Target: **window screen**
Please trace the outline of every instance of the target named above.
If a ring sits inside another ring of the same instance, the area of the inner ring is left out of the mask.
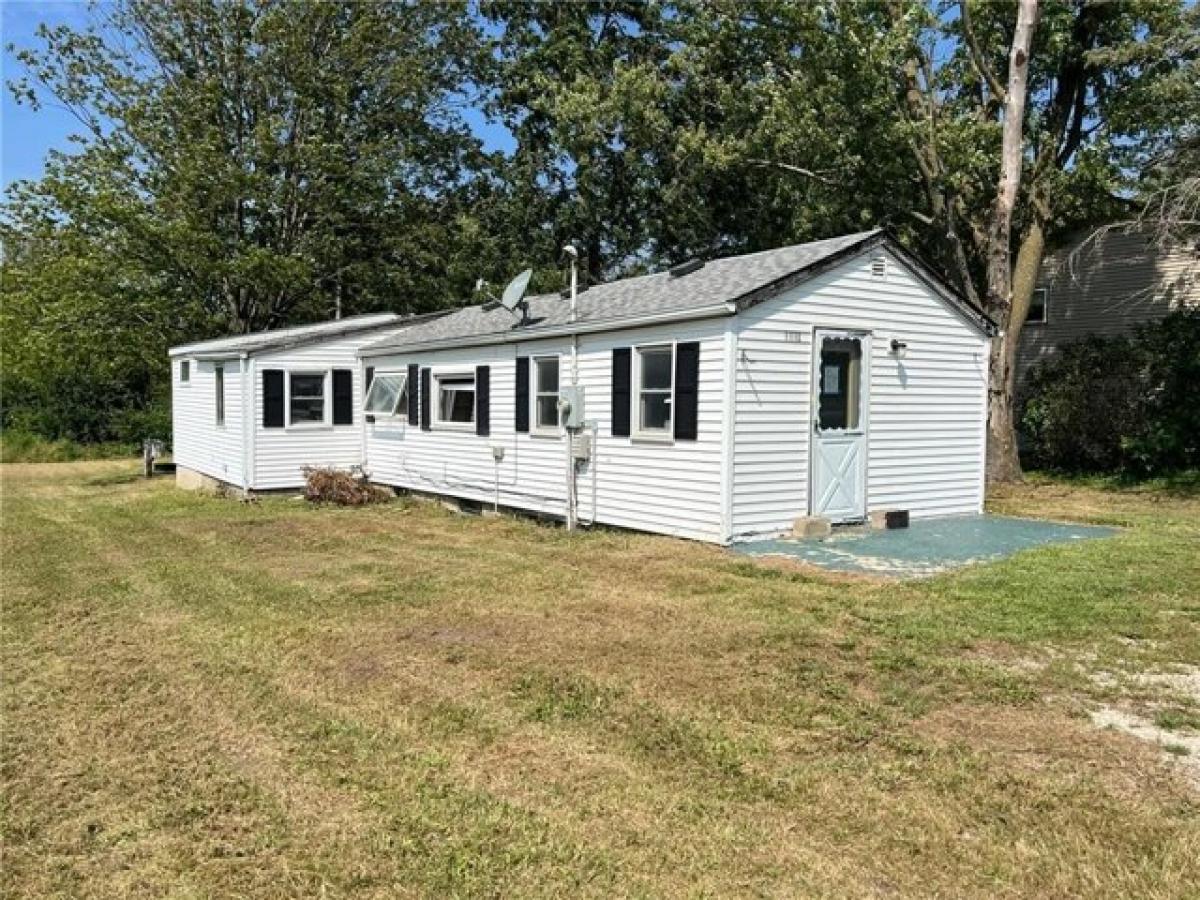
[[[857,430],[860,425],[860,408],[861,396],[860,383],[862,348],[860,340],[856,338],[824,338],[822,343],[819,374],[818,427],[822,430]]]
[[[438,376],[438,420],[447,423],[474,423],[475,401],[475,379],[473,375]]]
[[[638,431],[652,433],[671,432],[671,417],[673,349],[668,347],[638,348],[639,371],[638,396]]]
[[[536,358],[534,371],[535,383],[535,426],[537,430],[550,431],[557,430],[559,423],[558,403],[559,389],[559,361],[557,357]]]
[[[310,373],[290,373],[290,398],[289,407],[291,424],[322,423],[325,419],[325,372],[314,372]]]
[[[407,379],[405,373],[378,373],[373,378],[364,403],[364,412],[381,415],[394,415],[399,411],[403,414],[407,414]]]

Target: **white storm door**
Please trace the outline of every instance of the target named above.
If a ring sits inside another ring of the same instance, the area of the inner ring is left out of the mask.
[[[868,407],[868,377],[866,355],[867,334],[859,332],[817,330],[815,334],[812,408],[813,412],[810,499],[810,515],[826,517],[835,523],[862,521],[866,516],[866,411]]]

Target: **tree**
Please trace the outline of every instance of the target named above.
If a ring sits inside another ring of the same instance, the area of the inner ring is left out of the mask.
[[[939,12],[898,4],[890,6],[891,22],[908,44],[901,61],[892,65],[904,96],[902,119],[930,206],[929,222],[942,258],[967,296],[981,303],[1000,328],[992,350],[988,437],[988,475],[994,481],[1020,477],[1013,421],[1015,354],[1047,242],[1081,225],[1116,216],[1128,187],[1127,164],[1143,148],[1182,127],[1175,110],[1142,106],[1138,101],[1186,65],[1195,70],[1195,55],[1170,57],[1161,50],[1195,27],[1195,14],[1172,0],[1118,3],[1062,2],[1039,4],[1020,0],[1014,16],[1012,6],[964,1]],[[946,162],[959,156],[966,146],[975,160],[962,168]],[[952,49],[938,65],[932,48],[948,42]]]
[[[89,30],[43,29],[44,49],[21,51],[28,75],[12,87],[17,96],[35,104],[44,91],[75,113],[83,129],[83,150],[75,155],[54,154],[45,178],[12,192],[6,225],[8,236],[58,226],[115,250],[113,263],[159,279],[167,302],[196,302],[209,313],[220,330],[245,331],[354,310],[435,308],[461,286],[444,283],[438,262],[453,234],[479,150],[455,109],[473,62],[478,33],[461,6],[209,0],[123,0]]]

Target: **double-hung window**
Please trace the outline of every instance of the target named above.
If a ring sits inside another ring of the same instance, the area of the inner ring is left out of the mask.
[[[559,391],[559,357],[536,357],[534,361],[533,377],[534,381],[533,401],[534,407],[534,431],[543,434],[557,434],[559,427],[559,413],[558,409]]]
[[[406,372],[381,372],[375,373],[364,402],[364,412],[368,414],[387,416],[402,415],[406,414],[408,403],[408,389]]]
[[[322,371],[311,372],[289,372],[289,395],[288,406],[290,426],[301,426],[324,425],[327,420],[326,411],[327,373]]]
[[[636,348],[634,381],[636,390],[635,405],[635,434],[645,437],[658,438],[668,438],[672,436],[672,420],[674,349],[672,345],[659,345]]]
[[[223,427],[225,423],[225,401],[224,378],[224,365],[215,365],[213,370],[214,374],[215,398],[215,424],[219,427]]]
[[[180,361],[179,366],[179,380],[181,384],[185,384],[190,383],[190,361],[185,359]]]
[[[473,425],[475,418],[475,375],[471,373],[436,374],[437,396],[435,407],[437,415],[436,420],[439,424],[452,427]]]

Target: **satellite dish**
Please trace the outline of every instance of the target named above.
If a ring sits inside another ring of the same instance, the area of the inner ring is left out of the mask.
[[[525,270],[512,279],[504,290],[500,302],[503,307],[511,312],[515,310],[521,305],[530,280],[534,271],[530,268]]]

